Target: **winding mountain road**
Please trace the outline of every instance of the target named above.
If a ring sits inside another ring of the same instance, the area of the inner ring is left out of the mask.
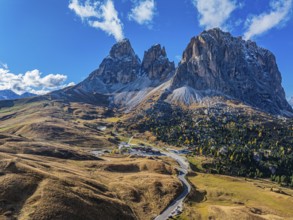
[[[155,220],[165,220],[173,216],[175,216],[181,213],[183,209],[183,202],[184,200],[191,190],[191,186],[190,185],[186,179],[186,175],[188,172],[189,165],[187,161],[181,156],[172,152],[164,152],[163,154],[176,160],[180,166],[179,173],[178,177],[182,183],[184,188],[183,192],[168,206],[160,215],[155,218]]]
[[[182,182],[183,186],[183,192],[176,198],[174,200],[161,214],[157,216],[154,220],[166,220],[181,213],[183,209],[183,202],[186,197],[190,192],[191,190],[191,186],[187,180],[186,177],[189,168],[189,164],[184,157],[180,156],[180,155],[170,151],[163,152],[156,148],[152,148],[155,149],[153,150],[160,151],[163,156],[166,156],[171,158],[177,161],[180,167],[181,168],[178,168],[179,172],[178,177],[181,182]],[[105,152],[102,151],[93,151],[91,152],[97,156],[99,156]],[[152,154],[137,152],[135,153],[144,156],[152,156]]]

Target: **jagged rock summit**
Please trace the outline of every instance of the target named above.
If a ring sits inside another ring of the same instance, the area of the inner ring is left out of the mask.
[[[274,114],[293,111],[285,99],[285,93],[281,85],[281,75],[278,69],[274,55],[269,51],[259,47],[252,41],[245,41],[240,38],[233,37],[230,33],[224,32],[217,28],[201,33],[199,36],[192,38],[183,54],[183,57],[176,71],[171,87],[175,90],[182,87],[189,87],[190,93],[196,94],[195,101],[200,97],[219,95],[239,100],[251,106],[256,107]]]
[[[60,91],[55,92],[50,95],[57,99],[64,98],[74,102],[81,98],[85,102],[89,102],[93,104],[100,104],[100,99],[104,105],[130,111],[135,108],[155,91],[157,90],[154,89],[159,87],[171,78],[175,72],[175,64],[168,59],[165,48],[158,44],[146,51],[142,62],[135,53],[128,39],[126,39],[115,44],[111,49],[108,56],[103,60],[98,69],[92,72],[85,80],[73,87]]]
[[[135,83],[142,78],[150,80],[159,80],[160,82],[165,80],[171,72],[175,70],[175,65],[168,60],[165,49],[158,45],[153,46],[147,51],[146,51],[142,63],[139,58],[135,53],[128,39],[119,42],[112,47],[108,56],[103,60],[98,69],[92,72],[89,77],[75,87],[74,89],[90,92],[96,92],[112,94],[123,89],[130,89],[130,83],[132,88]]]
[[[176,69],[174,63],[169,61],[165,48],[158,44],[153,46],[145,52],[142,62],[135,53],[128,39],[116,43],[112,48],[108,56],[103,60],[98,69],[92,72],[87,79],[73,87],[59,92],[55,92],[54,96],[58,98],[66,96],[75,101],[81,96],[83,101],[99,105],[102,99],[104,105],[123,111],[129,111],[139,108],[146,108],[145,103],[165,102],[177,106],[190,106],[199,103],[203,104],[208,100],[215,97],[220,97],[226,100],[236,100],[269,113],[289,116],[293,116],[293,110],[285,98],[285,92],[281,85],[281,75],[278,69],[274,55],[269,51],[259,47],[253,41],[246,41],[239,37],[233,37],[230,33],[224,32],[217,28],[201,32],[199,36],[193,37],[183,53],[182,59]]]
[[[132,82],[137,79],[141,63],[140,59],[138,57],[135,53],[130,44],[129,40],[124,40],[114,45],[110,51],[109,55],[103,60],[98,69],[92,72],[89,77],[75,87],[76,89],[88,92],[92,92],[109,93],[116,89],[112,86],[114,86],[118,84],[122,86],[128,83]]]
[[[142,71],[146,73],[149,78],[153,80],[156,79],[163,81],[165,79],[166,79],[169,73],[175,70],[175,66],[174,62],[170,62],[168,58],[167,57],[166,51],[164,47],[162,48],[160,44],[159,44],[152,46],[149,50],[145,52],[142,64]]]

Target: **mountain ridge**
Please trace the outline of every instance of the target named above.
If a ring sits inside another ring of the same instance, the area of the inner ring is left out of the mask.
[[[145,51],[142,62],[136,55],[128,39],[119,42],[112,47],[108,56],[103,60],[98,69],[92,72],[89,77],[68,91],[76,93],[98,93],[107,97],[109,106],[128,111],[135,109],[143,102],[157,102],[150,97],[157,96],[161,100],[171,104],[188,106],[209,101],[210,97],[222,97],[228,100],[237,100],[266,112],[277,115],[293,116],[293,112],[285,97],[285,92],[281,85],[282,78],[277,66],[274,55],[269,51],[257,46],[255,42],[244,40],[240,37],[234,37],[229,33],[216,28],[202,32],[199,36],[193,37],[183,53],[182,59],[176,69],[174,62],[169,61],[165,48],[158,44]]]
[[[0,90],[0,100],[8,100],[19,99],[26,98],[34,96],[38,96],[37,95],[32,93],[26,92],[20,95],[19,95],[11,90],[7,89],[5,90]]]
[[[192,38],[183,53],[182,59],[177,67],[168,59],[166,49],[159,44],[154,45],[145,51],[142,62],[137,55],[128,39],[123,40],[113,45],[108,56],[104,58],[99,67],[90,74],[86,79],[74,86],[50,93],[42,98],[72,102],[81,102],[108,107],[122,113],[140,110],[145,111],[160,102],[164,102],[174,106],[189,108],[199,105],[208,107],[212,103],[224,103],[229,100],[235,101],[273,115],[280,115],[293,118],[293,111],[285,97],[285,93],[281,84],[282,78],[277,65],[275,57],[270,51],[257,46],[255,42],[244,40],[240,37],[234,37],[229,33],[217,28],[205,31]]]

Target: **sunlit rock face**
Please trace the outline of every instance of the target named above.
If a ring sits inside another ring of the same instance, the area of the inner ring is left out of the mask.
[[[269,51],[257,46],[253,41],[245,41],[240,38],[233,37],[230,33],[223,32],[219,29],[214,29],[205,31],[196,37],[192,38],[184,52],[182,59],[176,71],[172,84],[172,89],[177,89],[183,87],[193,88],[197,93],[205,95],[222,95],[232,99],[236,99],[253,106],[274,114],[280,114],[284,111],[292,111],[291,108],[285,98],[285,94],[281,84],[281,75],[278,69],[274,55]]]
[[[93,91],[98,92],[105,93],[110,91],[113,85],[118,84],[126,84],[131,82],[137,79],[141,63],[140,59],[138,57],[133,50],[129,40],[124,40],[119,42],[112,47],[108,56],[103,60],[98,69],[92,72],[88,78],[84,81],[75,87],[84,91],[93,92]]]
[[[169,74],[175,70],[175,66],[174,62],[170,62],[168,58],[167,57],[166,51],[164,47],[162,48],[160,44],[159,44],[152,46],[149,50],[145,52],[142,64],[142,72],[145,72],[149,78],[153,80],[157,79],[158,80],[162,80],[166,79]]]

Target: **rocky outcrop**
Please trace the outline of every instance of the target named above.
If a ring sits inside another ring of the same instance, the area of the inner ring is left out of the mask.
[[[136,80],[138,76],[141,64],[141,61],[135,53],[128,39],[116,43],[113,47],[112,47],[108,56],[103,60],[98,69],[92,72],[88,78],[76,86],[74,89],[90,92],[110,93],[114,90],[115,85],[125,85]]]
[[[167,78],[169,74],[175,70],[175,66],[174,62],[170,62],[168,58],[164,47],[162,48],[160,44],[159,44],[152,46],[149,50],[144,53],[144,56],[142,64],[142,72],[145,72],[149,78],[153,80],[157,79],[162,81]]]
[[[176,71],[171,87],[173,91],[182,88],[187,88],[189,92],[196,93],[194,100],[200,101],[198,97],[215,96],[217,95],[224,96],[230,99],[236,99],[252,106],[274,114],[282,114],[287,111],[291,112],[292,110],[285,98],[285,94],[281,84],[281,75],[278,69],[274,55],[269,51],[259,47],[252,41],[245,41],[240,38],[232,37],[231,34],[224,32],[217,28],[201,33],[199,36],[192,38],[183,54],[183,57]]]
[[[119,108],[125,110],[130,110],[135,108],[152,94],[154,88],[159,87],[173,75],[175,71],[175,67],[174,63],[168,60],[165,49],[158,45],[153,46],[146,52],[142,63],[134,51],[128,39],[124,40],[119,42],[112,47],[107,57],[103,60],[98,69],[92,72],[85,80],[73,87],[65,89],[62,91],[52,93],[53,99],[66,99],[70,101],[75,101],[79,99],[92,104],[107,105],[112,108],[113,107]]]
[[[116,96],[117,91],[119,91],[119,101],[121,98],[121,91],[132,91],[144,89],[146,87],[157,85],[167,79],[168,76],[175,71],[175,67],[174,63],[169,61],[166,54],[165,48],[158,45],[153,46],[147,51],[145,53],[142,63],[134,51],[128,39],[119,42],[112,47],[108,56],[103,60],[98,69],[92,72],[89,77],[68,91],[70,93],[72,93],[72,89],[75,93],[97,93],[112,96],[109,98],[115,100],[111,97]]]
[[[110,85],[118,83],[125,84],[134,81],[137,77],[141,62],[138,57],[134,52],[129,41],[130,40],[125,40],[118,43],[113,46],[108,57],[104,59],[100,66],[98,70],[92,73],[93,77],[100,77],[104,83]]]

